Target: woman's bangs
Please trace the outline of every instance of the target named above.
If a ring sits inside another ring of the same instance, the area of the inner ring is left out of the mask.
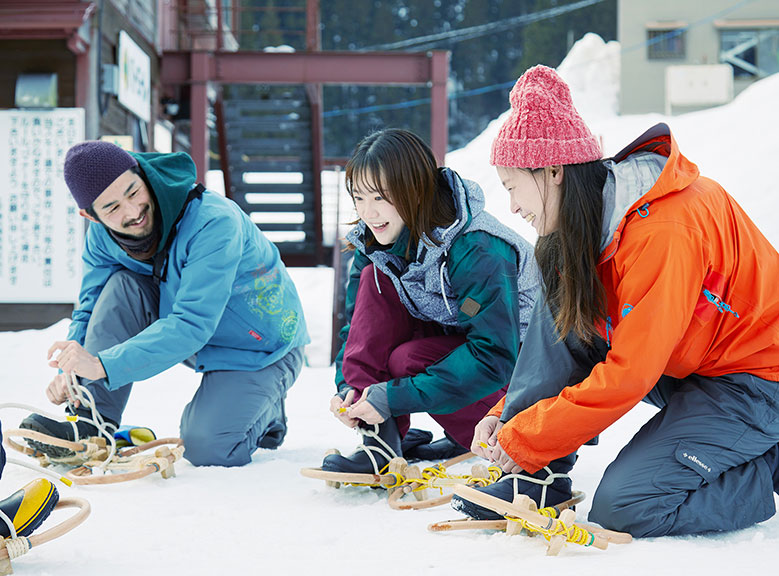
[[[381,170],[379,166],[364,166],[354,167],[351,176],[351,193],[358,192],[365,194],[378,194],[387,201],[390,201],[389,195],[382,185],[381,178]]]

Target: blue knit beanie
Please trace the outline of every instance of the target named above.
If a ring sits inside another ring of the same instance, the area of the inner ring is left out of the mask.
[[[111,143],[103,141],[85,141],[70,148],[66,155],[64,167],[64,177],[68,187],[79,208],[84,209],[88,208],[102,192],[122,174],[129,169],[137,166],[137,161],[128,153],[121,148]]]

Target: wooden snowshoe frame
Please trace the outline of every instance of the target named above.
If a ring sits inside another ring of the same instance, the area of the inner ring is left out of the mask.
[[[164,438],[155,440],[139,446],[130,447],[116,452],[108,463],[104,465],[109,453],[106,444],[106,439],[102,437],[92,437],[75,442],[65,440],[27,429],[10,429],[5,431],[5,444],[10,448],[22,453],[36,458],[43,467],[56,464],[72,467],[65,475],[72,483],[80,485],[109,484],[124,482],[139,479],[158,472],[166,479],[175,477],[174,463],[182,457],[184,450],[181,438]],[[14,438],[28,439],[73,451],[74,455],[62,458],[52,458],[30,447],[17,442]],[[156,447],[154,455],[142,454]],[[95,473],[97,471],[113,472],[101,474]]]
[[[434,532],[439,532],[463,530],[488,530],[507,531],[510,521],[506,519],[492,520],[478,520],[470,518],[464,518],[462,519],[450,520],[433,523],[428,526],[428,530]],[[586,496],[584,492],[580,491],[573,491],[572,498],[569,499],[549,508],[553,509],[555,514],[559,517],[563,510],[571,508],[584,500]]]
[[[47,530],[27,537],[20,537],[16,540],[26,540],[28,549],[40,546],[69,532],[82,523],[89,516],[91,509],[90,504],[85,500],[81,498],[69,497],[70,498],[61,498],[53,510],[58,510],[66,508],[77,508],[78,510],[69,518]],[[9,540],[0,540],[0,576],[5,576],[13,573],[9,551],[7,547]]]
[[[508,502],[466,486],[461,485],[454,488],[454,493],[460,497],[504,516],[507,520],[506,528],[507,534],[514,534],[524,529],[529,533],[540,533],[548,540],[547,555],[557,555],[566,542],[570,542],[606,550],[609,543],[618,544],[631,542],[633,537],[629,534],[607,530],[597,526],[575,522],[576,513],[570,508],[562,510],[559,518],[554,518],[539,511],[532,499],[525,495],[517,495],[513,502]]]
[[[472,453],[468,452],[443,462],[420,470],[418,465],[409,465],[404,458],[393,458],[388,465],[386,473],[377,474],[371,473],[360,474],[325,471],[320,468],[301,468],[300,473],[306,477],[324,480],[328,486],[339,488],[343,484],[386,488],[389,492],[388,503],[391,508],[398,510],[414,510],[430,508],[446,504],[451,500],[452,495],[448,494],[433,498],[427,498],[425,493],[429,487],[443,492],[443,488],[450,488],[457,485],[485,485],[491,483],[491,474],[488,468],[482,464],[477,464],[472,467],[470,475],[460,475],[454,476],[446,474],[446,469],[476,456]],[[403,496],[412,493],[417,501],[402,501]],[[338,452],[329,450],[326,455]]]

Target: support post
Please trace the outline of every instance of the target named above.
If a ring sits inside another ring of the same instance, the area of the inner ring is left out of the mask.
[[[220,165],[223,175],[223,180],[226,198],[232,198],[232,190],[229,159],[229,152],[225,117],[223,93],[223,87],[219,85],[216,101],[214,105],[220,160]]]
[[[323,151],[322,86],[317,83],[309,83],[305,85],[310,106],[312,154],[312,189],[314,193],[314,223],[316,252],[315,257],[317,263],[322,265],[324,259],[322,221],[322,192],[321,179]],[[307,0],[306,31],[306,43],[308,52],[318,52],[321,48],[321,39],[319,29],[319,0]]]
[[[444,165],[448,142],[448,98],[447,93],[448,61],[449,53],[445,51],[432,51],[431,61],[431,147],[440,165]]]
[[[190,110],[190,140],[191,154],[197,168],[197,182],[204,183],[209,164],[209,132],[207,124],[208,102],[207,91],[210,74],[209,68],[210,60],[210,54],[203,52],[191,52],[191,87]]]
[[[216,47],[217,51],[221,51],[223,48],[223,29],[224,25],[223,20],[223,11],[222,0],[216,0],[217,19],[216,42]]]
[[[89,52],[90,46],[77,32],[69,37],[67,44],[70,51],[75,55],[76,63],[76,76],[77,80],[75,88],[75,105],[79,108],[87,108],[91,77],[90,73],[89,58]]]

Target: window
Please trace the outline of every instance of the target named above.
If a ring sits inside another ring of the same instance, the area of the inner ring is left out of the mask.
[[[734,76],[742,78],[761,78],[779,71],[779,29],[745,30],[728,29],[720,31],[720,62],[732,64],[734,71]]]
[[[685,38],[686,34],[684,28],[668,28],[664,29],[648,29],[647,43],[648,51],[647,55],[649,60],[670,59],[678,60],[686,57],[685,45]]]

